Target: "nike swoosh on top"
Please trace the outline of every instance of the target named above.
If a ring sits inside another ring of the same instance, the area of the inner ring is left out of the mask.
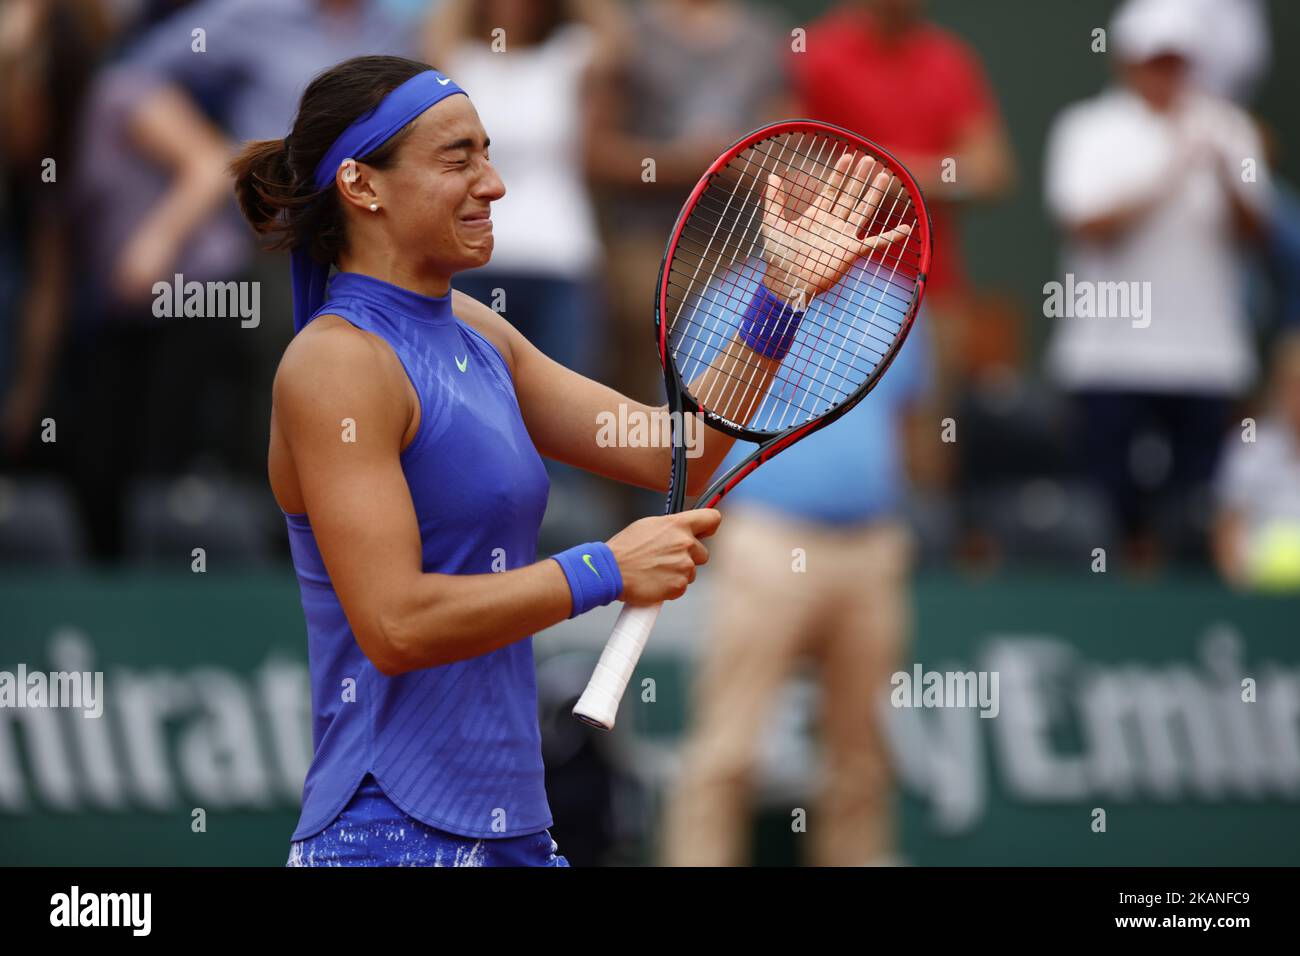
[[[593,565],[591,556],[589,553],[585,553],[581,556],[584,563],[600,579],[599,571]]]
[[[445,86],[450,82],[450,78],[437,78],[437,82],[441,85]]]
[[[467,355],[462,359],[456,356],[455,359],[456,365],[459,371],[463,373],[466,371],[468,362],[468,356]]]

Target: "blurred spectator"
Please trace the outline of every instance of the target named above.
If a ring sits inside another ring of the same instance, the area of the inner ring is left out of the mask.
[[[1269,225],[1265,263],[1269,280],[1275,296],[1276,315],[1283,326],[1300,326],[1300,191],[1290,182],[1279,177],[1275,182],[1274,201]]]
[[[606,15],[612,8],[587,1],[449,0],[432,22],[426,58],[471,93],[476,110],[493,140],[491,158],[507,187],[507,199],[493,206],[494,247],[490,264],[455,278],[455,287],[494,307],[498,289],[504,293],[503,314],[546,354],[570,368],[592,375],[599,339],[596,278],[601,254],[594,213],[581,173],[584,91],[594,61],[612,43],[614,24]]]
[[[970,290],[961,251],[957,212],[963,203],[1000,197],[1011,187],[1014,166],[998,106],[978,57],[963,41],[923,19],[923,0],[849,0],[809,26],[806,52],[794,52],[788,57],[796,91],[808,116],[851,128],[889,150],[912,172],[925,194],[934,225],[934,261],[927,285],[927,306],[936,353],[936,381],[928,427],[951,413],[966,364]],[[923,479],[931,484],[942,479],[950,464],[938,458],[945,446],[932,442],[916,447],[932,450],[931,458],[920,461]]]
[[[606,333],[608,368],[601,378],[630,397],[655,403],[666,400],[651,333],[657,275],[671,229],[686,198],[712,162],[744,134],[764,124],[795,115],[784,70],[788,38],[773,16],[743,0],[641,0],[627,6],[620,44],[594,70],[588,102],[585,144],[588,174],[597,191],[597,210],[606,253],[605,289],[611,317]],[[627,519],[660,509],[662,496],[626,487],[616,489]]]
[[[505,199],[493,205],[494,250],[489,265],[454,277],[452,286],[499,311],[544,353],[572,370],[603,379],[609,370],[596,367],[606,356],[599,275],[603,273],[602,249],[583,169],[584,115],[592,76],[611,55],[619,25],[617,8],[601,0],[449,0],[429,22],[425,56],[469,93],[492,142],[491,157],[507,188]],[[592,477],[566,465],[547,460],[552,486],[542,544],[605,535],[610,519],[594,506],[605,492]]]
[[[603,190],[609,299],[614,312],[611,384],[635,399],[653,401],[664,396],[650,336],[655,282],[669,234],[686,197],[711,163],[740,136],[761,124],[792,116],[783,68],[787,37],[771,16],[739,0],[645,0],[630,7],[619,57],[601,62],[593,82],[586,144],[589,175]]]
[[[692,691],[692,722],[684,745],[682,770],[668,801],[663,853],[667,865],[740,865],[747,857],[753,770],[762,733],[782,687],[805,658],[818,667],[825,776],[806,854],[813,865],[864,865],[896,862],[897,832],[894,775],[881,715],[891,675],[904,666],[911,625],[909,582],[915,547],[912,534],[900,515],[906,495],[904,422],[925,392],[929,318],[922,315],[889,370],[869,396],[832,427],[813,434],[748,476],[722,503],[727,515],[712,551],[713,609],[703,633],[706,643]],[[738,447],[718,471],[723,474],[751,449]]]
[[[0,189],[0,461],[15,463],[37,449],[37,421],[52,410],[50,400],[69,302],[69,248],[79,214],[68,198],[79,155],[76,128],[90,78],[109,36],[109,20],[97,0],[11,0],[0,7],[0,169],[4,177]]]
[[[181,8],[193,4],[196,0],[104,0],[114,21],[117,32],[124,37],[135,35],[168,18]]]
[[[1068,109],[1056,119],[1047,146],[1045,185],[1048,209],[1065,232],[1059,320],[1047,361],[1058,382],[1075,397],[1084,461],[1120,516],[1134,562],[1148,565],[1160,557],[1151,514],[1183,516],[1170,525],[1182,525],[1212,475],[1231,403],[1249,388],[1256,373],[1239,264],[1242,237],[1259,235],[1266,224],[1270,199],[1269,178],[1260,141],[1247,116],[1229,102],[1194,90],[1188,79],[1189,62],[1199,48],[1199,27],[1191,7],[1172,0],[1141,1],[1121,7],[1111,28],[1112,46],[1119,59],[1119,85]]]
[[[1292,332],[1276,346],[1269,412],[1251,433],[1245,430],[1229,438],[1217,482],[1218,513],[1215,528],[1215,559],[1222,576],[1236,586],[1300,590],[1300,333]]]
[[[251,477],[263,475],[271,375],[291,331],[287,270],[281,256],[256,256],[254,242],[239,217],[226,167],[235,140],[286,136],[301,92],[316,73],[355,54],[382,52],[407,53],[412,46],[407,25],[388,16],[379,0],[206,0],[182,8],[147,33],[94,83],[81,135],[88,157],[77,183],[77,203],[84,225],[79,237],[86,305],[71,360],[78,436],[74,468],[96,552],[101,558],[119,555],[123,545],[122,506],[127,482],[133,478],[214,466]],[[161,318],[153,314],[153,286],[178,274],[187,282],[238,281],[257,289],[260,315],[248,326],[240,317]],[[193,31],[203,29],[201,50]]]

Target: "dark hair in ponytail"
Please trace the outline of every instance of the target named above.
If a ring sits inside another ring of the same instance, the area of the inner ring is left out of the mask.
[[[316,190],[313,181],[314,170],[336,139],[360,116],[375,108],[389,92],[430,67],[424,63],[395,56],[360,56],[343,62],[318,75],[304,91],[291,134],[283,140],[250,140],[230,163],[236,194],[243,215],[259,235],[272,237],[268,249],[289,249],[304,243],[317,263],[331,264],[346,245],[346,230],[341,204],[332,181],[324,190]],[[413,127],[409,124],[369,155],[354,158],[380,170],[392,167],[398,147]]]

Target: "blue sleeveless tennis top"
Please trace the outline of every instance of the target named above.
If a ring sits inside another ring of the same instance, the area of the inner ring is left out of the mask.
[[[369,772],[391,801],[417,821],[458,835],[489,838],[537,833],[553,824],[544,789],[531,636],[479,657],[389,678],[371,665],[354,638],[323,563],[307,515],[285,515],[306,619],[312,696],[314,757],[304,785],[301,816],[293,840],[306,839],[327,827],[345,807]],[[388,342],[403,365],[421,403],[418,432],[400,457],[419,523],[425,573],[476,574],[521,567],[535,562],[538,534],[549,491],[548,475],[523,423],[509,369],[498,349],[452,314],[451,294],[433,299],[358,273],[338,273],[330,282],[326,304],[314,314],[335,314]]]

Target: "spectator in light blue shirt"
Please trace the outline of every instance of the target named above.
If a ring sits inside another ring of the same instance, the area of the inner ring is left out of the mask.
[[[861,865],[894,861],[896,827],[890,758],[879,714],[891,674],[902,668],[910,629],[909,577],[913,550],[910,532],[898,517],[906,492],[904,419],[929,389],[928,339],[923,315],[876,388],[841,420],[799,442],[749,475],[721,504],[728,516],[713,548],[713,611],[702,634],[707,644],[693,687],[693,726],[684,749],[682,773],[668,803],[663,857],[669,865],[738,865],[745,861],[750,773],[769,706],[801,658],[812,657],[821,674],[821,723],[827,763],[818,826],[810,829],[810,862],[819,865]],[[739,462],[744,448],[735,451],[723,468]]]
[[[903,453],[902,416],[925,394],[929,376],[925,361],[928,345],[923,318],[910,334],[892,365],[869,395],[838,422],[811,435],[751,473],[723,502],[733,508],[749,504],[802,520],[833,526],[848,526],[895,518],[907,492]],[[751,448],[739,443],[722,468],[736,465]]]

